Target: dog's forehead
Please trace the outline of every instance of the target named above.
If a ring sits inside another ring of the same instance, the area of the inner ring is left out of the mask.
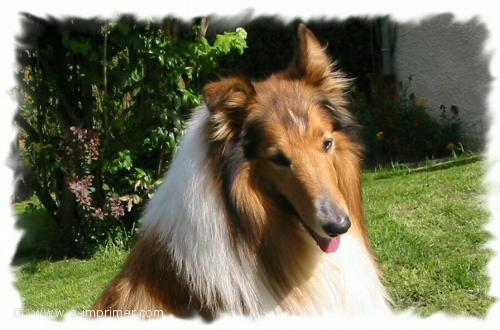
[[[282,126],[288,130],[298,130],[300,134],[304,134],[312,129],[311,126],[319,122],[314,118],[321,115],[318,110],[321,106],[321,96],[312,88],[299,81],[290,81],[272,80],[268,82],[266,81],[258,85],[256,89],[257,95],[257,101],[261,110],[261,114],[265,121],[275,127],[278,125]]]

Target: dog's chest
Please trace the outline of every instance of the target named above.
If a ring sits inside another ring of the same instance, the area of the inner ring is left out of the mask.
[[[329,254],[325,254],[321,262],[311,278],[295,289],[270,312],[277,312],[288,311],[294,314],[309,314],[343,313],[356,315],[371,313],[389,312],[386,291],[378,276],[376,266],[363,244],[356,238],[346,233],[342,238],[341,244],[337,252]]]

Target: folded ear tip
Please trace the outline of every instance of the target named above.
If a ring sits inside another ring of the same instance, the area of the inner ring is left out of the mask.
[[[254,86],[250,80],[243,76],[238,76],[235,78],[235,82],[236,80],[240,86],[240,88],[242,87],[245,92],[250,95],[251,95],[255,94],[255,90]]]
[[[213,106],[213,105],[217,103],[217,96],[215,92],[217,88],[217,84],[216,82],[212,82],[204,86],[203,91],[204,98],[206,103],[209,108]]]
[[[245,97],[237,99],[243,103],[251,98],[256,93],[251,81],[241,77],[229,77],[221,80],[209,83],[204,87],[203,91],[205,102],[209,109],[215,109],[216,107],[223,106],[231,97],[231,95],[240,95]],[[234,105],[234,101],[230,103]]]

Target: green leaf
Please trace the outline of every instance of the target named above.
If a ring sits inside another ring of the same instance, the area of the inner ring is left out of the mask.
[[[214,43],[214,47],[218,53],[224,54],[228,54],[231,50],[237,50],[241,55],[247,47],[246,39],[247,35],[246,31],[242,27],[237,28],[235,32],[226,32],[222,35],[217,35],[216,39]]]
[[[141,86],[137,86],[133,88],[132,93],[133,96],[137,96],[140,92],[141,90]]]
[[[142,77],[142,70],[141,70],[138,68],[137,68],[131,73],[130,77],[134,82],[138,82],[141,81]]]

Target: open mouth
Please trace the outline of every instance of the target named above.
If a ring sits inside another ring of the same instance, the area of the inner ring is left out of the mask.
[[[323,252],[327,253],[331,253],[336,252],[340,244],[341,236],[339,235],[327,238],[321,236],[317,234],[306,225],[300,216],[299,218],[306,229],[312,237]]]
[[[332,237],[324,237],[318,234],[307,225],[299,213],[295,209],[291,203],[290,203],[286,197],[280,195],[281,202],[286,209],[291,210],[294,215],[298,218],[306,230],[315,241],[321,250],[326,253],[332,253],[337,251],[339,247],[340,243],[341,237],[340,235],[336,235]]]

